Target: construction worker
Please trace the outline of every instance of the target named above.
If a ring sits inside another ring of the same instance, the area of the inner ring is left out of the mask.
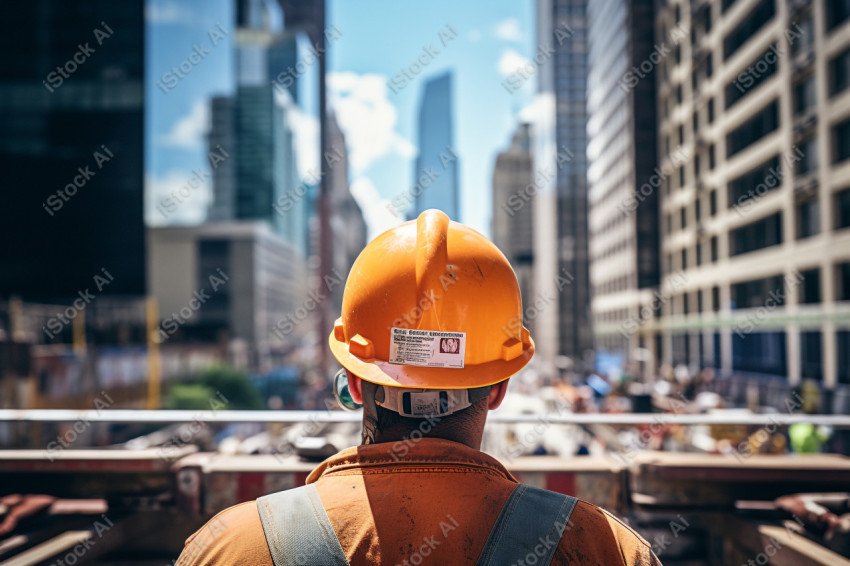
[[[337,375],[334,389],[341,404],[363,408],[362,445],[344,450],[321,464],[309,475],[305,486],[265,496],[224,510],[189,539],[177,564],[276,566],[289,565],[550,564],[659,565],[647,542],[605,510],[572,497],[520,484],[497,460],[479,451],[488,410],[497,409],[506,394],[508,379],[529,362],[535,346],[522,321],[522,306],[516,277],[504,255],[482,235],[436,210],[427,210],[414,220],[385,232],[367,245],[352,267],[344,292],[341,317],[329,335],[330,349],[343,368]]]

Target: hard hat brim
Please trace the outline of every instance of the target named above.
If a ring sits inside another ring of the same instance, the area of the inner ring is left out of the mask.
[[[382,386],[427,389],[464,389],[488,386],[504,381],[514,375],[526,365],[533,356],[535,348],[533,340],[529,337],[529,341],[521,355],[509,361],[496,360],[474,365],[467,365],[463,368],[444,368],[394,364],[381,360],[365,360],[350,353],[346,342],[337,340],[333,332],[329,336],[330,349],[337,361],[347,370],[363,380]]]

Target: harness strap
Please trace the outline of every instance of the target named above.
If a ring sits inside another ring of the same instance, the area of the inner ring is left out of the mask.
[[[512,493],[492,528],[477,564],[479,566],[521,566],[526,564],[545,565],[550,564],[576,503],[576,498],[541,489],[519,484]],[[337,538],[314,485],[310,484],[301,487],[268,495],[257,499],[257,505],[266,540],[275,566],[350,566],[347,558]]]
[[[314,485],[310,484],[296,488],[271,494],[257,499],[257,505],[266,540],[275,566],[350,566],[347,558],[338,540]]]
[[[526,564],[545,565],[550,564],[564,531],[569,523],[569,518],[577,502],[577,498],[525,485],[519,484],[508,499],[492,529],[477,564],[479,566],[500,566],[511,565],[521,566]]]

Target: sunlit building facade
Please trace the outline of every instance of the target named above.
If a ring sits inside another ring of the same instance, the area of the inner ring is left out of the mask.
[[[148,264],[150,293],[157,301],[161,321],[157,329],[158,340],[163,343],[224,343],[230,351],[228,357],[239,365],[262,371],[270,370],[280,345],[296,342],[310,330],[309,319],[298,309],[306,292],[304,272],[295,247],[273,231],[266,222],[215,222],[197,226],[173,226],[148,229]]]
[[[794,385],[806,378],[835,393],[835,407],[847,402],[846,386],[850,384],[850,121],[850,10],[845,2],[782,2],[775,0],[668,2],[658,13],[656,32],[661,38],[679,28],[688,36],[658,68],[661,163],[671,164],[662,192],[663,305],[661,358],[668,364],[715,367],[723,374]],[[681,154],[687,156],[679,167],[671,165]]]

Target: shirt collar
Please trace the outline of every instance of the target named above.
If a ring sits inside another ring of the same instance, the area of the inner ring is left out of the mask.
[[[465,468],[478,468],[484,473],[493,473],[504,477],[512,481],[517,481],[500,462],[485,453],[460,443],[442,439],[421,437],[417,439],[410,439],[351,447],[344,450],[326,460],[311,472],[307,479],[307,483],[313,483],[321,477],[340,472],[366,468],[404,466],[413,464],[428,465],[453,466]]]

